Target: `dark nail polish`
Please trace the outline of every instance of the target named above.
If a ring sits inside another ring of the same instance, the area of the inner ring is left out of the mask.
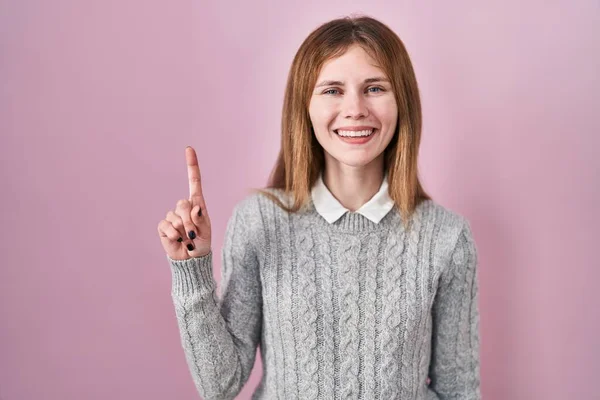
[[[190,251],[194,250],[194,246],[192,244],[188,244],[187,247],[189,251]]]
[[[189,236],[191,240],[192,238],[192,240],[196,238],[196,235],[194,231],[193,230],[189,232]]]
[[[202,209],[200,208],[198,212],[198,216],[200,216],[201,218],[202,214]]]
[[[180,237],[176,240],[181,243],[183,241],[182,237]]]

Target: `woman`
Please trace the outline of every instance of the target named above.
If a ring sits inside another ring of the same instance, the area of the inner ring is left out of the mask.
[[[245,384],[254,365],[256,348],[260,344],[263,367],[262,380],[253,395],[254,399],[480,399],[477,253],[469,223],[463,217],[432,201],[418,180],[417,159],[421,130],[421,109],[418,89],[410,59],[401,40],[383,23],[368,17],[337,19],[324,24],[309,35],[294,58],[286,88],[282,125],[282,148],[268,186],[238,203],[228,223],[222,255],[221,298],[217,298],[212,262],[210,221],[202,193],[199,168],[193,148],[186,149],[191,199],[179,201],[158,228],[173,273],[173,297],[183,347],[197,389],[204,399],[233,399]]]

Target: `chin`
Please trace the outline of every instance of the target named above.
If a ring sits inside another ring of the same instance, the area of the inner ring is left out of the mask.
[[[339,157],[341,158],[336,158],[337,161],[348,166],[355,167],[365,167],[375,160],[376,157]]]

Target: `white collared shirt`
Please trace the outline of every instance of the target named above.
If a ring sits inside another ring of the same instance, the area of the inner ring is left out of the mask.
[[[336,221],[350,210],[346,208],[336,199],[325,185],[322,178],[322,173],[311,190],[311,196],[316,210],[327,222],[332,223]],[[388,185],[387,174],[386,174],[378,192],[367,202],[359,208],[356,212],[361,214],[373,222],[378,224],[393,207],[395,205],[388,192]]]

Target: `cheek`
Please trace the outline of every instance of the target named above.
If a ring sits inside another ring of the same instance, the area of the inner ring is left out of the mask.
[[[382,125],[386,132],[390,131],[394,131],[397,122],[398,114],[398,109],[394,106],[390,106],[392,107],[380,108],[376,116],[379,121]]]
[[[380,109],[379,107],[380,113],[380,117],[387,122],[394,121],[397,119],[398,111],[398,109],[395,101],[389,101],[381,105]]]
[[[311,117],[314,121],[319,121],[320,124],[327,123],[332,119],[336,112],[336,105],[329,101],[323,101],[320,99],[315,99],[310,103],[309,108],[309,113]]]
[[[392,131],[396,128],[398,117],[398,112],[396,108],[395,108],[391,110],[387,116],[388,123]]]
[[[332,119],[330,115],[322,112],[316,114],[312,120],[314,128],[320,132],[324,135],[328,133],[330,128],[331,128],[333,119]]]
[[[322,117],[322,110],[316,102],[312,102],[309,107],[309,115],[313,125],[318,126],[321,122],[323,118]]]

